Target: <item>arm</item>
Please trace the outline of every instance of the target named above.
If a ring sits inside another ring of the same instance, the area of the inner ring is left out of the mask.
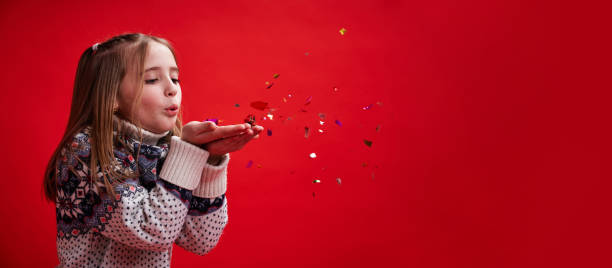
[[[175,243],[186,250],[194,253],[198,255],[204,255],[211,251],[217,244],[222,233],[228,221],[227,210],[227,200],[225,195],[227,180],[227,167],[229,160],[229,153],[221,157],[217,165],[206,164],[202,173],[200,183],[194,191],[187,217],[184,225]]]
[[[191,198],[192,190],[197,186],[203,166],[209,153],[181,140],[177,137],[172,137],[171,143],[167,157],[162,166],[161,173],[157,177],[155,169],[155,149],[160,147],[141,145],[138,163],[130,163],[131,167],[142,168],[140,180],[144,176],[155,181],[153,188],[149,192],[134,179],[127,179],[123,182],[114,184],[115,200],[99,186],[104,184],[100,172],[96,172],[93,182],[97,185],[91,185],[89,178],[90,171],[86,165],[88,161],[81,160],[78,156],[89,156],[89,152],[73,154],[69,154],[58,163],[58,170],[69,170],[72,172],[64,172],[58,179],[58,191],[65,197],[64,191],[69,190],[74,185],[84,186],[88,190],[85,195],[99,195],[99,201],[93,204],[97,208],[90,211],[94,214],[87,217],[79,218],[76,211],[67,219],[73,222],[80,221],[84,224],[91,224],[92,231],[97,232],[108,238],[131,247],[145,250],[158,251],[164,251],[169,249],[181,230],[188,212],[187,205]],[[82,212],[86,207],[92,205],[88,200],[75,198],[73,194],[71,198],[66,198],[63,203],[66,207],[77,208]],[[75,139],[78,148],[89,148],[89,144],[82,144],[86,139]],[[67,213],[57,215],[65,218]],[[73,191],[78,197],[79,191]]]

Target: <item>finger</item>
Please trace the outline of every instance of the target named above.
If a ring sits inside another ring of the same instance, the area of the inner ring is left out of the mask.
[[[209,121],[204,121],[197,125],[196,126],[196,133],[199,133],[212,131],[219,127],[213,122]]]
[[[208,143],[220,139],[232,137],[238,135],[247,128],[244,124],[239,124],[237,125],[219,126],[214,129],[214,131],[205,132],[198,135],[198,139],[204,143]]]

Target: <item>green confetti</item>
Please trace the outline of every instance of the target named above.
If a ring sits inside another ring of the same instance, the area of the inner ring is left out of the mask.
[[[364,140],[365,145],[368,145],[366,146],[371,147],[372,145],[372,141],[366,140]]]

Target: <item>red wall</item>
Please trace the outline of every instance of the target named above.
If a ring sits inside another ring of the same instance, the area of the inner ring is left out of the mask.
[[[272,131],[272,136],[265,136],[232,155],[228,177],[229,222],[218,246],[208,256],[200,257],[175,247],[172,266],[238,267],[247,264],[270,267],[463,267],[594,266],[602,263],[596,257],[609,251],[591,245],[610,237],[609,227],[609,209],[601,192],[606,155],[593,147],[611,132],[595,124],[606,119],[605,100],[561,89],[560,10],[553,4],[535,4],[530,1],[232,1],[74,1],[70,4],[55,2],[3,1],[0,5],[2,96],[3,153],[0,264],[8,267],[33,265],[48,267],[58,264],[55,249],[55,207],[41,200],[42,172],[67,123],[74,74],[80,54],[89,46],[117,34],[134,31],[158,35],[171,41],[177,50],[184,97],[184,116],[187,121],[218,117],[228,124],[239,122],[249,113],[257,113],[259,123]],[[266,101],[275,109],[274,120],[262,120],[263,113],[248,106],[251,101]],[[319,126],[318,113],[326,114],[325,125]],[[311,127],[310,137],[304,139],[304,126]],[[364,145],[364,138],[373,142],[371,147]],[[268,90],[265,81],[275,82]],[[308,158],[315,151],[317,159]]]

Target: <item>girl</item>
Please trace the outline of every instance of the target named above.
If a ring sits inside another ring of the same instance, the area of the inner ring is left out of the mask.
[[[182,125],[181,100],[182,96],[174,50],[167,40],[157,37],[136,33],[120,35],[86,49],[78,63],[68,124],[62,139],[48,163],[43,184],[47,199],[56,204],[58,267],[170,267],[173,243],[198,255],[204,255],[215,247],[227,222],[226,173],[230,153],[240,149],[251,140],[259,137],[262,127],[245,124],[218,126],[211,122],[192,122]]]

